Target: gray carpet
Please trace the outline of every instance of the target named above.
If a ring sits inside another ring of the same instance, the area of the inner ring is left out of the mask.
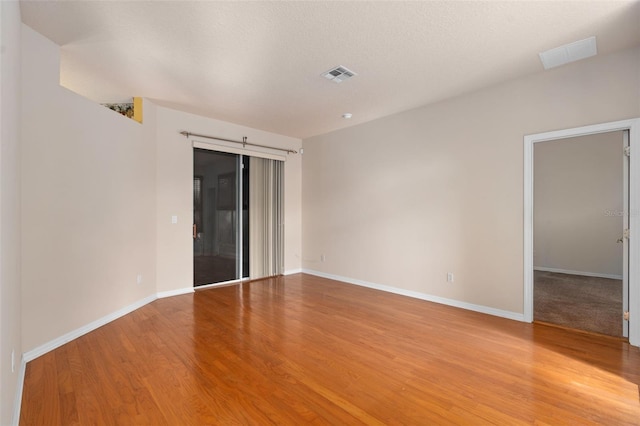
[[[534,271],[534,320],[547,322],[571,328],[620,337],[622,336],[622,281],[618,280],[538,271]]]

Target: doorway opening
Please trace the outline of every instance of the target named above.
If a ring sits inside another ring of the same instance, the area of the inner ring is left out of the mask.
[[[617,337],[628,337],[628,322],[623,319],[623,312],[628,312],[628,284],[627,263],[628,245],[623,235],[628,226],[628,158],[625,154],[625,148],[628,144],[628,130],[545,141],[534,145],[534,316],[535,321]]]
[[[534,288],[534,145],[540,142],[552,141],[572,137],[619,131],[628,131],[630,154],[629,162],[628,211],[627,219],[628,225],[625,242],[628,246],[628,268],[623,268],[623,272],[628,269],[628,316],[620,311],[620,321],[627,317],[628,335],[629,343],[634,346],[640,346],[640,258],[640,238],[633,238],[634,233],[640,232],[640,156],[632,154],[640,151],[640,119],[625,120],[524,136],[524,261],[524,319],[528,322],[533,322]]]

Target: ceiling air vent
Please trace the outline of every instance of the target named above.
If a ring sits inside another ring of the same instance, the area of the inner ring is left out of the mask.
[[[583,59],[591,57],[597,54],[596,37],[593,36],[586,39],[567,44],[553,49],[548,50],[539,54],[541,60],[545,70],[553,68]]]
[[[337,66],[322,74],[323,77],[336,83],[340,83],[352,77],[357,75],[356,73],[350,70],[343,66]]]

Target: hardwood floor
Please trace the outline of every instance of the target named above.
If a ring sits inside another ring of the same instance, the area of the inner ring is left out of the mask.
[[[92,424],[134,425],[269,424],[292,425],[309,424],[499,424],[503,425],[532,424],[640,424],[640,351],[619,340],[571,332],[557,328],[512,321],[301,274],[205,290],[156,301],[28,363],[25,377],[21,425]]]

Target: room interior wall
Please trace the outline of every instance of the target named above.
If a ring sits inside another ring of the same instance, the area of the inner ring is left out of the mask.
[[[611,132],[539,143],[534,144],[534,268],[571,271],[622,278],[622,245],[615,242],[622,235],[623,223],[623,136],[622,132]]]
[[[20,379],[22,346],[21,327],[20,246],[21,221],[20,210],[20,88],[20,45],[21,21],[19,3],[3,1],[0,5],[0,34],[1,48],[0,71],[0,209],[0,424],[5,425],[11,424],[14,413],[14,403],[20,396]],[[13,370],[11,356],[14,352],[14,366]]]
[[[303,173],[303,270],[500,310],[523,315],[523,135],[640,116],[640,49],[633,49],[586,60],[504,83],[442,102],[304,140]],[[447,272],[454,273],[454,282],[447,282]]]
[[[156,294],[155,235],[155,107],[149,103],[144,104],[144,123],[140,124],[59,86],[59,47],[27,26],[22,25],[22,310],[22,350],[27,352],[112,313]],[[137,282],[140,273],[143,282]]]
[[[301,140],[258,130],[243,126],[178,111],[158,106],[157,127],[157,167],[156,174],[158,193],[156,209],[157,213],[157,263],[158,291],[160,295],[187,290],[193,286],[193,250],[192,227],[193,157],[192,140],[224,146],[238,147],[238,145],[198,138],[188,139],[178,133],[184,130],[195,133],[242,141],[242,136],[247,136],[249,142],[290,149],[298,151],[301,145]],[[286,154],[285,173],[285,273],[300,271],[301,266],[301,166],[302,162],[300,154]],[[171,224],[171,216],[178,216],[178,223]],[[261,149],[251,147],[255,152]]]

